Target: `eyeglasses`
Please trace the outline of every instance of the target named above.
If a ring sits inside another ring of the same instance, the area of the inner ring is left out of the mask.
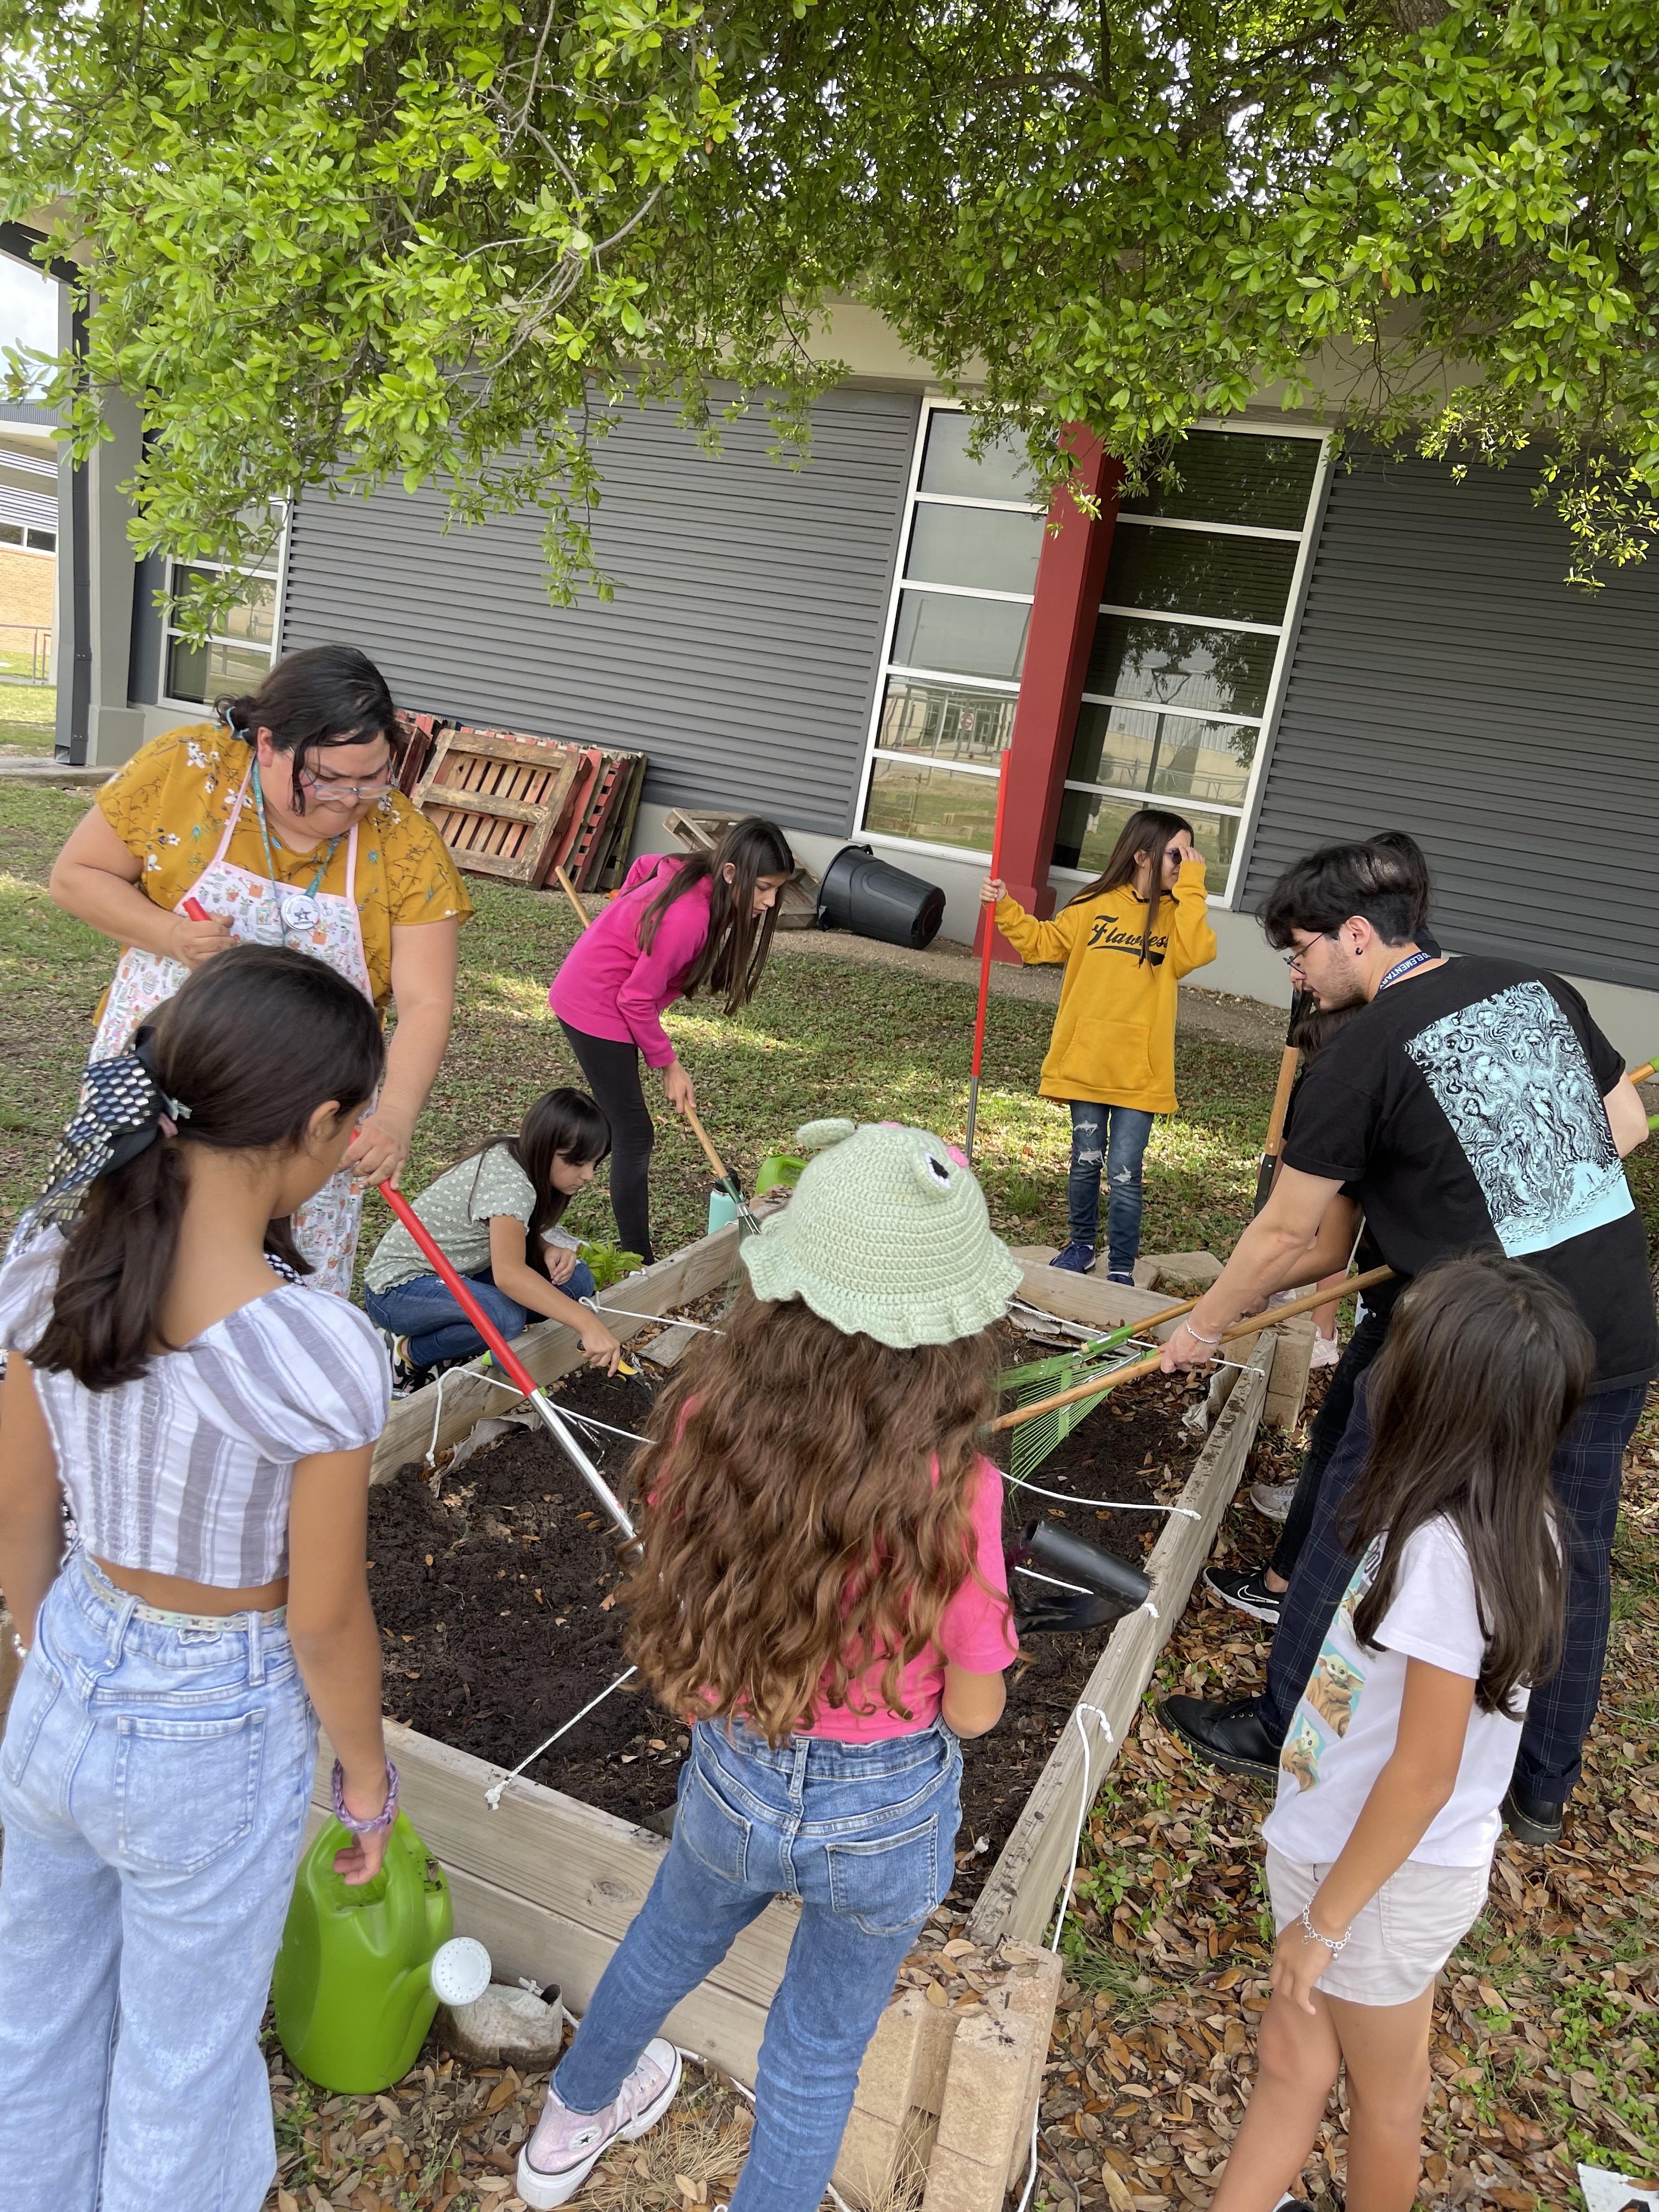
[[[368,784],[350,782],[311,769],[301,771],[296,780],[312,794],[326,801],[343,799],[356,804],[384,799],[399,788],[395,780]]]

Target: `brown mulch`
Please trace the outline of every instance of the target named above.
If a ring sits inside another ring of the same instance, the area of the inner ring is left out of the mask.
[[[1450,1964],[1437,2008],[1423,2212],[1473,2205],[1540,2212],[1578,2203],[1577,2160],[1651,2175],[1659,2166],[1659,1400],[1633,1446],[1618,1551],[1607,1686],[1562,1846],[1540,1853],[1500,1844],[1487,1911]],[[1249,2088],[1272,1939],[1261,1883],[1260,1822],[1267,1793],[1193,1766],[1155,1720],[1152,1699],[1171,1689],[1217,1692],[1258,1680],[1267,1632],[1212,1601],[1195,1598],[1164,1655],[1158,1680],[1089,1821],[1084,1866],[1064,1942],[1068,1970],[1048,2065],[1035,2212],[1150,2212],[1207,2203]],[[534,2122],[545,2081],[455,2064],[429,2043],[416,2069],[383,2098],[327,2098],[289,2076],[270,2045],[281,2165],[267,2212],[520,2212],[511,2179],[518,2143]],[[718,2076],[691,2070],[675,2113],[647,2139],[605,2160],[578,2201],[604,2212],[677,2212],[722,2200],[747,2135],[747,2109]],[[1295,1448],[1266,1431],[1218,1540],[1217,1557],[1241,1565],[1265,1556],[1274,1533],[1246,1503],[1249,1483],[1295,1472]],[[1321,2212],[1339,2204],[1344,2138],[1340,2092],[1297,2190]]]

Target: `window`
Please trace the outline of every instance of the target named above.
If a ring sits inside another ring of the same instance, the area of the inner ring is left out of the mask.
[[[1139,805],[1162,799],[1192,822],[1218,895],[1231,879],[1261,738],[1283,675],[1287,623],[1306,550],[1324,450],[1321,434],[1195,430],[1179,450],[1180,484],[1164,484],[1120,508],[1060,811],[1054,860],[1055,869],[1085,877],[1100,873],[1125,823]]]
[[[51,555],[55,553],[56,532],[51,530],[11,522],[0,522],[0,545]]]
[[[882,690],[872,738],[861,820],[866,830],[942,849],[990,852],[1000,757],[1012,733],[1044,525],[1043,510],[1032,506],[1024,454],[999,446],[977,461],[968,453],[969,419],[957,408],[929,403],[924,409],[917,469],[906,512],[904,548],[890,615]]]
[[[194,644],[178,633],[173,613],[212,577],[228,573],[219,563],[172,562],[169,566],[169,615],[166,635],[163,691],[167,699],[204,706],[221,694],[254,690],[270,670],[274,657],[281,575],[281,544],[273,551],[269,567],[239,572],[242,587],[235,602],[221,612],[218,626],[204,644]]]

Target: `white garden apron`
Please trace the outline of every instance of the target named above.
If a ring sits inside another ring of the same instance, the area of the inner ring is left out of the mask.
[[[303,894],[228,861],[227,852],[248,793],[251,767],[232,805],[220,843],[204,871],[173,909],[183,916],[185,898],[196,901],[211,917],[226,921],[236,939],[264,945],[284,944],[322,960],[374,1000],[355,891],[358,834],[355,823],[348,838],[345,894]],[[349,1295],[362,1200],[343,1170],[295,1212],[291,1224],[298,1249],[316,1271],[307,1281],[343,1297]],[[175,994],[191,970],[181,961],[128,946],[118,964],[90,1057],[98,1060],[128,1050],[136,1030],[155,1008]],[[287,929],[279,902],[288,908]],[[295,927],[296,906],[304,926]]]

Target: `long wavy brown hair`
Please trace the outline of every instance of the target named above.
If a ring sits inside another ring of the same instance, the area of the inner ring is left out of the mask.
[[[899,1697],[903,1670],[934,1641],[944,1608],[974,1571],[971,1522],[981,1430],[994,1409],[992,1346],[985,1334],[904,1351],[839,1330],[798,1300],[761,1303],[745,1286],[721,1336],[704,1338],[653,1412],[651,1437],[631,1469],[642,1506],[643,1553],[626,1589],[629,1654],[669,1711],[708,1718],[736,1716],[775,1745],[830,1707],[863,1712],[858,1678],[878,1663],[880,1705],[909,1719]]]

